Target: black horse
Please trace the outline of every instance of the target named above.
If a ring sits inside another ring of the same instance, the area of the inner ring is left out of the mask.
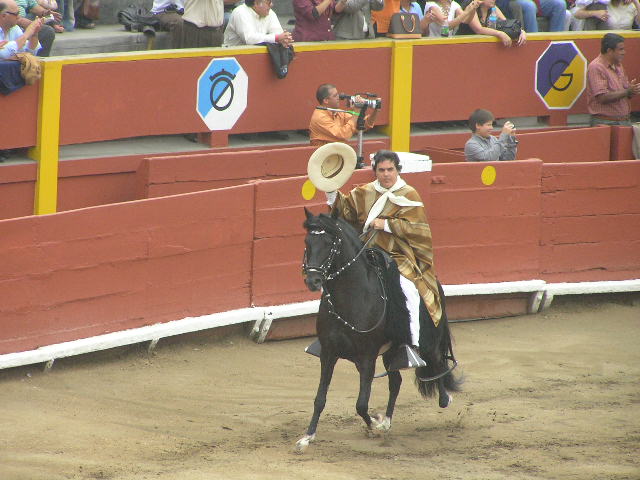
[[[316,326],[320,345],[321,376],[314,404],[314,410],[307,432],[296,444],[297,451],[302,452],[315,438],[318,421],[326,402],[326,397],[336,362],[340,357],[352,361],[360,374],[360,386],[356,409],[365,422],[369,432],[389,430],[396,401],[402,381],[399,371],[388,371],[396,346],[408,337],[408,314],[405,297],[399,285],[399,272],[394,261],[390,260],[381,267],[379,261],[373,261],[371,257],[379,257],[364,245],[354,228],[341,218],[324,214],[316,216],[305,209],[307,218],[304,224],[306,230],[304,268],[306,286],[312,291],[323,290]],[[423,398],[433,397],[437,385],[439,393],[439,404],[443,409],[451,403],[451,397],[447,391],[459,391],[460,382],[451,372],[455,366],[449,329],[444,307],[444,295],[438,283],[442,300],[443,314],[439,324],[435,327],[425,307],[421,304],[420,317],[420,354],[428,366],[415,369],[416,385]],[[389,383],[389,396],[385,416],[371,417],[367,411],[375,369],[376,358],[381,354],[388,373]]]

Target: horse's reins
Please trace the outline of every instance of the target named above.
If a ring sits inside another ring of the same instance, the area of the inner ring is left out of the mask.
[[[340,251],[342,231],[338,224],[336,226],[340,234],[336,235],[329,254],[323,263],[319,266],[309,266],[307,263],[306,249],[305,249],[303,261],[303,270],[305,274],[311,272],[317,272],[321,275],[323,283],[323,296],[326,300],[329,307],[329,313],[342,322],[347,327],[356,333],[365,334],[375,330],[383,323],[386,313],[387,297],[383,279],[376,268],[376,272],[381,285],[382,293],[383,307],[381,317],[372,328],[365,330],[359,330],[340,316],[335,310],[328,287],[327,282],[336,278],[341,274],[349,267],[360,257],[377,233],[376,229],[354,257],[333,273],[328,274],[330,268],[336,256]],[[326,232],[323,230],[310,230],[308,234],[313,234],[320,235]]]

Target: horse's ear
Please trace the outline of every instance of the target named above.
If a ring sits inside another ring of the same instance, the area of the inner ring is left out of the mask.
[[[339,217],[340,213],[339,209],[337,208],[333,208],[331,212],[331,217],[332,219],[336,219]]]
[[[313,218],[313,215],[305,206],[304,209],[307,220],[311,220],[309,219]]]

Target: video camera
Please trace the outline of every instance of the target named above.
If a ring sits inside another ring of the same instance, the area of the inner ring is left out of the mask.
[[[381,101],[375,93],[368,93],[357,93],[353,95],[343,94],[345,93],[339,94],[340,100],[347,100],[348,107],[352,106],[358,108],[367,108],[380,109],[382,105],[381,106]],[[357,99],[359,95],[360,99]]]

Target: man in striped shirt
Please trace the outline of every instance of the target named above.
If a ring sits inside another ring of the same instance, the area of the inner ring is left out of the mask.
[[[602,38],[600,55],[589,64],[587,71],[587,95],[588,109],[591,116],[591,125],[623,125],[630,126],[630,98],[640,93],[640,83],[635,79],[629,81],[622,65],[622,61],[625,55],[624,38],[618,34],[608,33]]]

